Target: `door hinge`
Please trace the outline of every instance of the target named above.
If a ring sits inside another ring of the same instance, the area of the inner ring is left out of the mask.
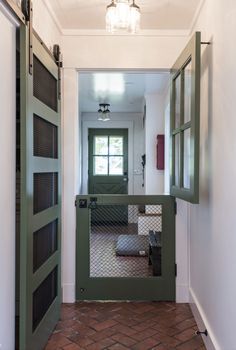
[[[174,207],[174,212],[176,216],[177,214],[177,202],[175,200]]]
[[[75,207],[77,207],[77,200],[75,200]]]
[[[175,262],[175,276],[177,276],[177,264]]]

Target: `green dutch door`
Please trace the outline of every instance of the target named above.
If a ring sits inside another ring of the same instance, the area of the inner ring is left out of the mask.
[[[76,202],[77,208],[77,240],[76,249],[77,253],[76,272],[76,294],[77,300],[138,300],[175,301],[175,202],[173,197],[169,196],[94,195],[86,196],[77,196]],[[101,211],[109,220],[101,221]],[[145,207],[145,211],[139,211],[141,207]],[[110,214],[115,212],[115,220]]]
[[[175,63],[171,70],[171,91],[170,108],[171,112],[170,149],[170,194],[191,203],[199,203],[199,148],[200,126],[200,85],[201,63],[201,32],[196,32],[191,39]]]

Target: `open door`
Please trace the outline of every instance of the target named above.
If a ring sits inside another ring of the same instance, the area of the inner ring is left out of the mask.
[[[59,69],[53,57],[36,35],[31,36],[33,50],[31,63],[29,52],[30,47],[28,26],[22,25],[20,31],[20,182],[20,230],[19,234],[20,250],[19,267],[19,346],[20,350],[42,350],[46,343],[59,318],[61,298],[60,263],[61,198],[60,183],[60,105],[58,88],[59,84]]]
[[[201,53],[201,32],[196,32],[173,66],[171,72],[171,92],[170,111],[171,115],[170,146],[170,193],[174,196],[193,203],[199,203],[199,139],[200,117],[200,75]]]

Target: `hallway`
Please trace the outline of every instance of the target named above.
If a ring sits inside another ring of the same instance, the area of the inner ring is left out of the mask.
[[[66,304],[62,305],[61,318],[45,349],[46,350],[98,350],[102,349],[119,350],[131,349],[136,350],[145,350],[149,349],[162,350],[205,350],[201,337],[195,335],[197,327],[188,304],[181,304],[162,302],[143,302],[99,303],[91,302],[89,303],[81,302],[76,304]]]

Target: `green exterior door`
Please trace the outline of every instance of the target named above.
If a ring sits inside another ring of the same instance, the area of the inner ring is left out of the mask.
[[[60,233],[61,229],[60,152],[60,112],[58,68],[52,56],[44,47],[41,41],[33,34],[33,63],[32,76],[29,72],[29,40],[27,27],[22,25],[20,32],[20,96],[21,100],[20,115],[20,228],[19,239],[20,243],[19,300],[19,350],[42,350],[45,345],[59,318],[60,313],[61,291]]]
[[[128,129],[89,129],[89,186],[88,191],[91,194],[128,194]]]

